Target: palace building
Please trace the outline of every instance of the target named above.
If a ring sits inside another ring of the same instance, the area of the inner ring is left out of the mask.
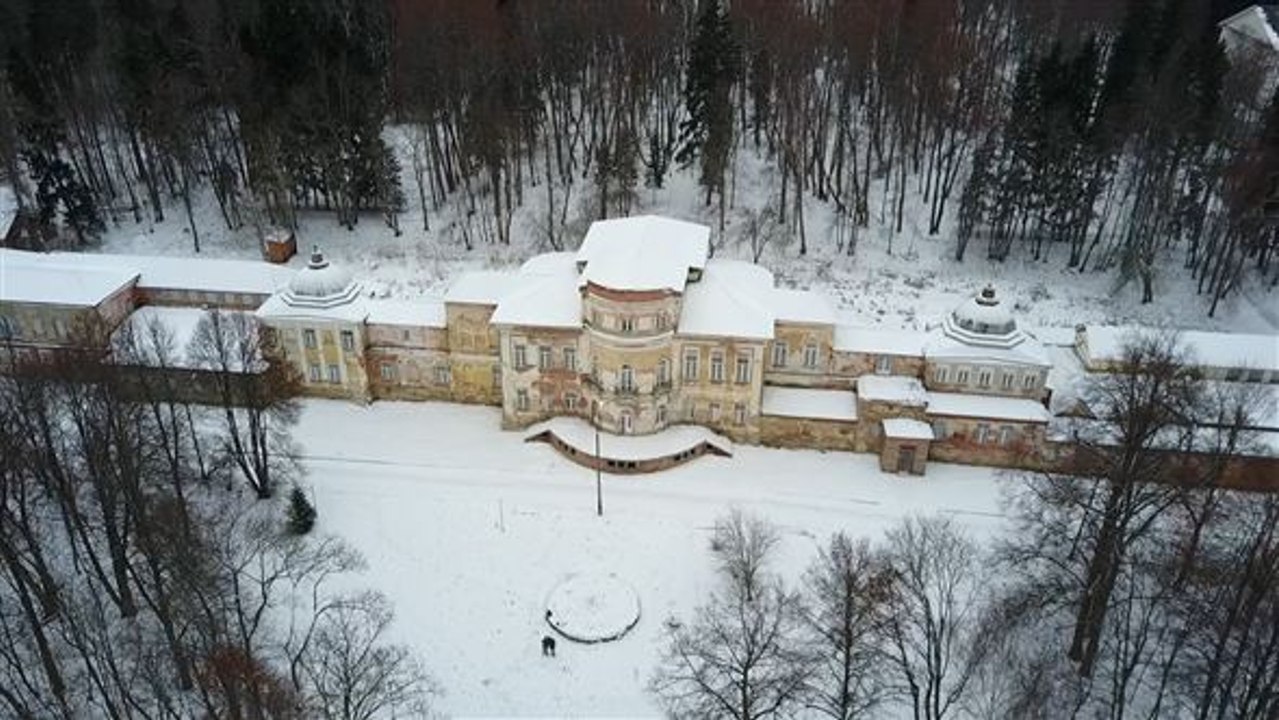
[[[773,273],[756,264],[712,257],[708,227],[663,217],[642,216],[594,222],[577,251],[536,255],[516,270],[471,272],[459,276],[441,297],[403,301],[368,297],[357,278],[316,250],[304,268],[292,271],[260,263],[0,251],[0,270],[20,280],[0,286],[0,318],[10,342],[33,342],[61,312],[98,313],[110,323],[125,323],[138,306],[190,325],[192,308],[211,307],[253,312],[273,339],[277,360],[294,365],[306,394],[365,402],[383,399],[451,401],[499,406],[503,427],[549,443],[577,462],[624,473],[672,466],[703,453],[731,454],[734,443],[878,453],[884,470],[921,474],[929,460],[1009,467],[1043,468],[1061,451],[1059,420],[1088,414],[1073,392],[1083,376],[1106,371],[1127,329],[1099,327],[1035,330],[1021,326],[995,287],[985,287],[925,331],[873,328],[848,319],[820,292],[777,287]],[[1257,384],[1258,391],[1279,399],[1279,344],[1273,336],[1187,332],[1186,341],[1203,352],[1205,377]],[[39,274],[66,273],[83,281],[45,292]],[[1279,418],[1267,416],[1259,429],[1279,438]]]

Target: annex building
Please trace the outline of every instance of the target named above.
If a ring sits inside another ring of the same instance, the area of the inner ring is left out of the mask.
[[[1078,389],[1089,374],[1110,369],[1131,328],[1088,326],[1039,330],[1021,327],[995,287],[985,287],[925,331],[871,328],[841,314],[823,292],[778,287],[772,272],[756,264],[711,257],[708,227],[663,217],[643,216],[594,222],[577,251],[537,255],[515,270],[463,273],[441,297],[407,300],[371,299],[353,274],[316,251],[299,271],[263,263],[0,251],[0,330],[14,343],[53,345],[70,337],[57,331],[76,314],[93,313],[112,325],[158,319],[175,325],[174,336],[187,337],[206,307],[253,313],[272,341],[278,361],[294,365],[306,394],[369,402],[381,399],[450,401],[500,406],[503,427],[549,443],[574,461],[622,473],[660,469],[705,453],[731,454],[734,443],[878,453],[884,470],[923,474],[928,460],[1010,467],[1043,467],[1059,452],[1068,423],[1089,417]],[[1215,382],[1252,384],[1271,401],[1260,426],[1272,456],[1279,444],[1279,340],[1263,335],[1184,333],[1205,378]]]

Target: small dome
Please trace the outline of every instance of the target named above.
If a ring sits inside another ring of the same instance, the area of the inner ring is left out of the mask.
[[[967,331],[981,334],[1002,335],[1013,332],[1017,327],[1009,311],[1003,307],[992,286],[987,285],[978,295],[956,308],[951,315],[955,324]]]
[[[1011,314],[1001,303],[993,286],[987,285],[979,294],[962,304],[953,311],[943,324],[943,332],[952,339],[970,345],[982,345],[996,347],[1011,347],[1020,343],[1026,336],[1020,332]]]
[[[296,274],[289,282],[285,298],[289,305],[315,307],[332,307],[349,302],[357,296],[359,287],[353,280],[352,272],[341,266],[330,263],[317,246],[313,251],[307,266]]]

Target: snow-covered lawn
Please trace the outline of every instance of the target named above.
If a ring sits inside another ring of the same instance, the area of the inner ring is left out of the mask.
[[[952,513],[982,537],[1001,528],[999,471],[933,463],[924,478],[882,474],[873,455],[775,450],[738,445],[732,458],[704,457],[682,467],[652,475],[603,476],[605,516],[596,517],[594,472],[564,460],[547,444],[522,442],[523,433],[500,431],[497,409],[435,403],[379,403],[366,407],[335,401],[307,401],[297,433],[319,513],[318,531],[340,535],[366,555],[370,569],[350,582],[387,592],[397,608],[396,638],[415,646],[446,692],[439,708],[452,715],[653,716],[659,711],[644,688],[662,649],[662,621],[672,613],[686,618],[715,582],[707,544],[713,520],[732,506],[765,516],[782,528],[783,539],[777,569],[794,580],[809,563],[817,546],[836,530],[874,537],[904,515]],[[583,646],[561,639],[555,659],[540,656],[547,594],[570,573],[614,573],[637,590],[644,613],[638,625],[618,642]]]

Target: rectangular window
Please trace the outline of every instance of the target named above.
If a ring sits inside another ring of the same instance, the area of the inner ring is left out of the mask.
[[[934,381],[941,384],[947,383],[948,371],[946,367],[937,367],[934,371]]]
[[[738,355],[736,359],[736,382],[740,384],[749,384],[751,381],[751,364],[749,355]]]
[[[633,333],[635,328],[634,323],[634,319],[630,317],[621,317],[619,321],[620,328],[623,333]]]
[[[434,368],[434,373],[435,383],[438,385],[449,385],[451,380],[451,375],[450,368],[446,365],[439,365]]]
[[[660,386],[665,386],[670,384],[670,360],[667,358],[663,358],[658,362],[657,373],[657,384]]]
[[[410,330],[406,329],[402,333],[402,337],[403,341],[410,341]]]
[[[694,349],[685,351],[683,367],[683,378],[686,380],[696,380],[698,377],[699,367],[698,369],[700,352]]]
[[[54,320],[54,332],[56,337],[61,338],[67,338],[69,333],[66,323],[61,319]]]
[[[710,403],[710,418],[711,422],[719,422],[721,418],[721,409],[719,403]]]
[[[1001,385],[1003,389],[1008,390],[1012,389],[1015,378],[1012,373],[1003,373],[1001,376]]]
[[[695,421],[697,413],[697,406],[696,401],[693,401],[688,404],[687,417],[688,421]]]
[[[516,369],[524,369],[526,366],[526,351],[525,346],[521,344],[516,344],[513,349],[513,364]]]
[[[956,373],[956,385],[966,386],[968,384],[969,376],[969,370],[966,368],[959,368]]]
[[[773,367],[783,367],[786,365],[788,348],[786,342],[778,342],[773,345],[772,354],[772,363]]]
[[[626,392],[633,392],[635,388],[633,369],[629,366],[623,365],[620,371],[619,378],[619,386],[621,391]]]
[[[746,421],[746,406],[742,403],[736,403],[734,407],[734,423],[738,425],[744,425]]]
[[[527,411],[529,407],[529,402],[528,391],[525,389],[518,389],[516,396],[516,402],[517,410],[523,412]]]
[[[1037,376],[1034,374],[1029,374],[1024,377],[1023,382],[1023,387],[1028,390],[1035,388],[1037,384]]]
[[[500,389],[502,386],[502,382],[501,369],[500,365],[494,365],[491,370],[492,380],[492,389]]]
[[[664,426],[667,421],[667,413],[666,406],[662,405],[659,405],[656,410],[656,421],[659,426]]]
[[[982,388],[989,388],[992,380],[992,372],[989,370],[979,370],[978,385]]]
[[[974,432],[974,438],[977,443],[982,444],[989,442],[990,438],[990,429],[989,425],[983,423],[977,425]]]
[[[875,373],[879,375],[887,375],[892,373],[893,362],[892,361],[892,357],[888,355],[880,355],[876,357],[875,364]]]
[[[337,384],[341,382],[341,376],[340,367],[336,364],[330,364],[327,366],[328,380],[331,383]]]
[[[552,349],[547,346],[540,346],[539,349],[539,364],[538,362],[539,369],[544,370],[550,369],[552,364]]]
[[[567,347],[563,349],[563,352],[564,367],[571,371],[576,371],[577,367],[576,348]]]
[[[807,368],[816,368],[818,365],[818,346],[815,344],[809,344],[805,346],[804,353],[804,366]]]
[[[393,381],[396,377],[396,365],[389,363],[382,363],[380,367],[380,372],[381,378],[385,381]]]
[[[656,326],[659,331],[665,331],[668,327],[669,321],[668,316],[664,313],[659,313],[656,317]]]
[[[1228,368],[1223,378],[1228,381],[1237,381],[1243,374],[1242,370],[1238,368]]]
[[[315,348],[317,344],[315,330],[311,329],[303,329],[303,343],[306,348]]]
[[[308,375],[310,382],[317,383],[322,380],[322,371],[319,363],[310,363],[308,369]]]
[[[932,425],[934,439],[939,441],[944,440],[947,436],[946,431],[947,429],[945,423],[941,420],[935,420]]]
[[[354,350],[354,336],[353,332],[344,330],[345,331],[341,331],[341,346],[344,351],[353,352]]]
[[[576,411],[578,404],[578,396],[574,393],[565,393],[564,400],[565,408],[569,411]]]
[[[723,382],[724,378],[724,361],[723,354],[717,350],[711,353],[710,378],[712,382]]]
[[[1013,427],[1006,425],[1000,427],[999,431],[998,440],[999,444],[1006,446],[1011,443],[1013,435]]]

